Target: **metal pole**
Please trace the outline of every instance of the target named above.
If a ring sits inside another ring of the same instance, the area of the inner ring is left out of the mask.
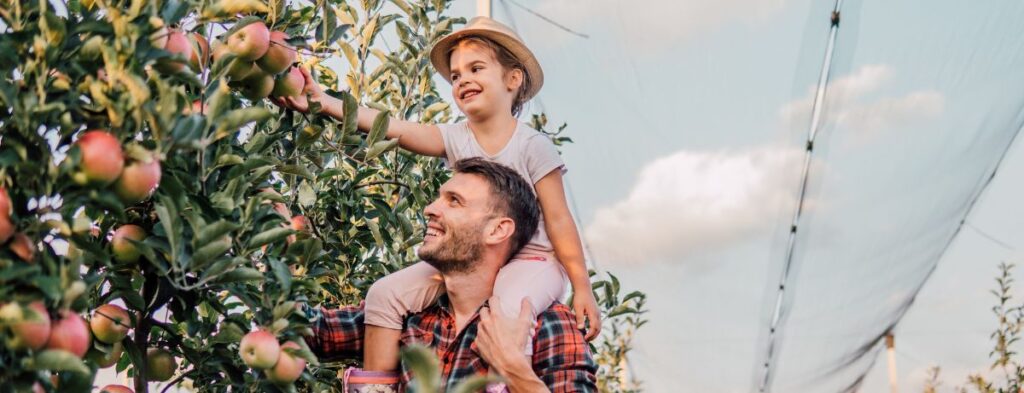
[[[492,0],[477,0],[477,16],[482,16],[490,18],[492,17],[492,13],[491,8]]]
[[[888,365],[888,369],[891,392],[894,393],[898,393],[898,386],[894,345],[894,336],[892,333],[888,333],[885,337],[887,351]]]

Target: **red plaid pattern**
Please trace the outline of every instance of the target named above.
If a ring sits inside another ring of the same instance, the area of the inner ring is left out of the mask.
[[[534,337],[533,370],[553,393],[582,392],[596,392],[596,365],[591,355],[590,348],[581,332],[575,328],[575,318],[567,306],[557,303],[539,315]],[[441,363],[442,381],[445,389],[470,376],[488,374],[489,366],[476,351],[475,340],[480,319],[476,313],[462,332],[455,332],[455,320],[446,296],[442,296],[434,305],[419,313],[408,316],[405,321],[401,339],[401,346],[417,343],[433,348]],[[314,336],[306,339],[309,346],[317,356],[323,359],[336,359],[343,358],[358,359],[362,357],[364,328],[362,307],[350,306],[334,310],[310,310],[309,315],[313,321]],[[403,386],[408,383],[412,375],[403,365]]]

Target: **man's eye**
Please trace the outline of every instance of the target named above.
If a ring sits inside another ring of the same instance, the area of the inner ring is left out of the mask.
[[[458,200],[453,198],[449,201],[449,205],[452,206],[460,206],[461,204],[462,203]]]

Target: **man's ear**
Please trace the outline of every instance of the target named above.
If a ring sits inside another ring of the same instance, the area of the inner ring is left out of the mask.
[[[498,217],[490,220],[487,225],[484,240],[486,245],[496,245],[511,239],[515,231],[515,223],[510,217]]]

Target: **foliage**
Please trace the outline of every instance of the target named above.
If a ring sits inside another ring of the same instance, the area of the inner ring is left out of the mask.
[[[331,306],[359,303],[372,281],[415,261],[413,247],[422,240],[422,210],[448,176],[439,161],[396,149],[396,141],[385,140],[383,116],[368,134],[356,132],[354,116],[341,121],[278,109],[265,100],[247,100],[226,85],[231,55],[196,73],[166,66],[183,61],[154,43],[171,27],[213,38],[233,32],[233,27],[259,20],[290,35],[304,65],[349,108],[362,103],[403,120],[449,123],[452,113],[435,88],[427,52],[431,44],[463,20],[446,16],[448,0],[382,0],[297,2],[245,0],[73,0],[63,5],[40,1],[1,0],[0,13],[5,30],[0,39],[0,183],[12,200],[11,222],[38,250],[27,261],[19,258],[12,241],[0,250],[0,304],[44,302],[51,318],[66,309],[89,317],[98,305],[121,304],[130,312],[133,327],[116,368],[134,378],[136,392],[150,391],[145,371],[148,348],[165,348],[179,359],[173,379],[160,388],[186,383],[201,391],[339,391],[339,364],[319,364],[300,337],[310,333],[309,322],[294,306],[303,303]],[[49,391],[90,391],[98,368],[94,358],[113,349],[95,340],[85,361],[63,352],[0,348],[0,391],[22,391],[37,385]],[[81,183],[82,151],[76,142],[86,130],[105,130],[117,138],[130,162],[155,157],[160,163],[161,181],[153,196],[139,203],[125,203],[110,186]],[[296,341],[309,365],[295,386],[274,386],[260,371],[247,368],[238,357],[241,336],[257,328],[272,331],[281,342]],[[618,281],[601,301],[610,314],[613,334],[598,349],[612,352],[605,372],[616,373],[633,331],[641,325],[643,295],[618,299]],[[143,255],[136,263],[114,259],[111,233],[126,223],[141,226],[148,236],[134,244]],[[347,72],[339,76],[324,61],[339,58]],[[293,215],[306,217],[305,227],[290,226]],[[7,343],[10,324],[4,321],[0,334]],[[570,141],[553,133],[553,141]]]

